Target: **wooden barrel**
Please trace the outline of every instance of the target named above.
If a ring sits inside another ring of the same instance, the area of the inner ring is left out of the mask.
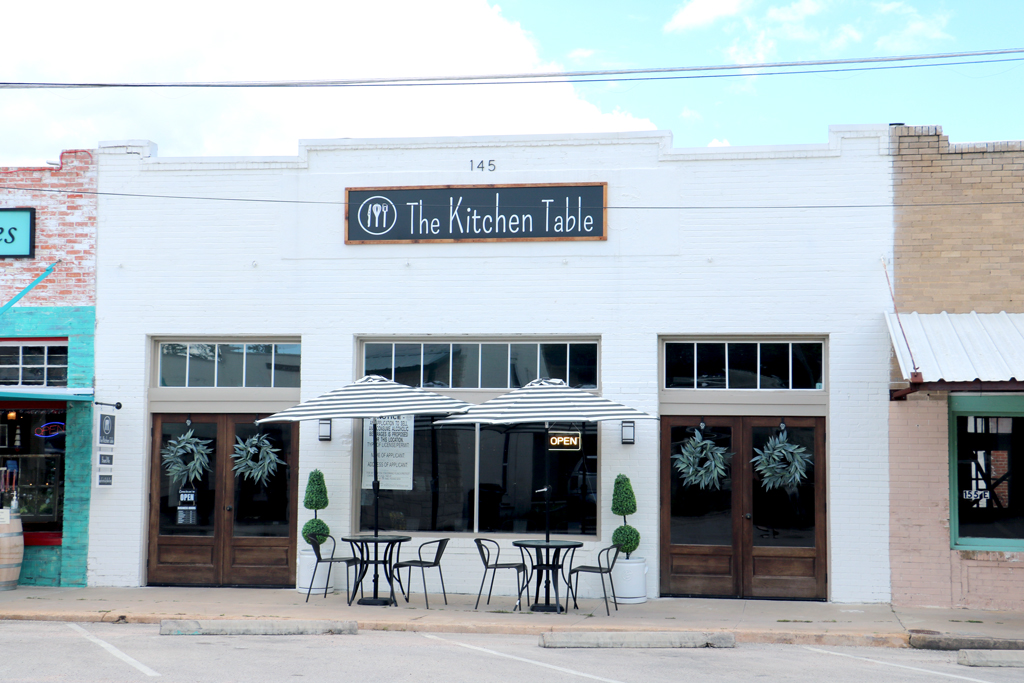
[[[0,524],[0,591],[13,590],[17,587],[22,564],[24,550],[22,524],[20,514],[14,513],[10,515],[10,522],[6,524]]]

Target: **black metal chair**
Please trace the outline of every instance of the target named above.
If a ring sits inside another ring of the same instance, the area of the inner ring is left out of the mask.
[[[447,601],[440,561],[450,538],[443,538],[438,540],[426,542],[420,545],[418,549],[418,559],[395,562],[392,570],[398,578],[400,568],[409,568],[408,582],[409,582],[408,592],[403,591],[403,596],[408,604],[411,593],[411,578],[412,568],[420,567],[422,576],[426,606],[429,610],[429,603],[425,578],[425,568],[438,567],[442,589],[446,606]],[[433,560],[424,560],[423,555],[423,548],[437,544],[434,555]],[[404,588],[399,578],[400,589]]]
[[[356,557],[333,557],[336,550],[336,542],[333,536],[328,535],[327,538],[331,540],[332,546],[330,557],[323,558],[321,551],[321,544],[316,542],[315,538],[308,539],[316,557],[316,561],[307,592],[306,603],[308,601],[319,565],[323,563],[328,565],[328,572],[325,584],[324,598],[326,598],[330,581],[330,575],[332,564],[344,564],[346,568],[346,598],[349,599],[351,595],[351,587],[349,575],[349,568],[359,563]]]
[[[522,611],[521,602],[523,591],[526,587],[527,567],[525,560],[520,562],[500,563],[500,545],[495,541],[490,539],[478,538],[474,539],[485,568],[475,608],[478,609],[483,587],[489,570],[492,571],[492,578],[489,590],[487,603],[489,606],[495,576],[498,569],[514,569],[517,573],[517,586],[518,590],[516,606]],[[529,607],[529,592],[527,587],[527,604]]]
[[[598,565],[582,565],[570,569],[567,584],[572,595],[574,608],[579,610],[576,598],[580,573],[591,573],[600,575],[607,614],[610,616],[610,612],[604,580],[604,575],[608,575],[609,584],[611,585],[612,597],[617,611],[617,600],[611,573],[620,551],[620,547],[616,544],[601,550],[598,554]],[[576,574],[576,586],[572,585],[572,575]]]

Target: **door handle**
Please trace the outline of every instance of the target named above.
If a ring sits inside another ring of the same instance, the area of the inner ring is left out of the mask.
[[[229,505],[225,507],[226,511],[232,511],[233,509],[234,508],[230,505]],[[749,514],[748,517],[749,519]]]
[[[745,516],[745,518],[749,520],[752,519],[752,515],[750,513],[746,513]],[[229,508],[230,510],[230,507]]]

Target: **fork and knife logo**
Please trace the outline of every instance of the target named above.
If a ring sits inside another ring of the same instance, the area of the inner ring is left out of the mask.
[[[360,227],[366,232],[373,235],[384,235],[393,228],[397,220],[397,209],[391,200],[383,196],[375,195],[367,199],[361,204],[357,215]]]

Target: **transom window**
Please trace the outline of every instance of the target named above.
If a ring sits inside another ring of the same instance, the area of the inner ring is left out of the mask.
[[[665,388],[713,389],[823,389],[823,342],[734,342],[696,341],[692,342],[666,342],[665,347]]]
[[[0,385],[42,386],[67,387],[68,357],[68,347],[66,342],[60,345],[16,344],[0,344]]]
[[[364,347],[364,375],[376,374],[408,386],[434,388],[463,388],[502,389],[520,387],[537,378],[560,379],[575,387],[587,389],[597,388],[597,344],[580,342],[467,343],[367,342]]]
[[[300,387],[301,345],[296,343],[283,344],[267,343],[160,343],[159,385],[167,387]]]

